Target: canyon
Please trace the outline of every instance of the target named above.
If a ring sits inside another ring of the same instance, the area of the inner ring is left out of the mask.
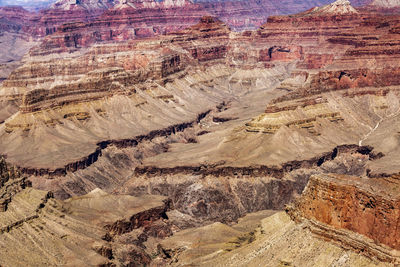
[[[299,266],[397,266],[400,262],[400,181],[399,131],[400,99],[400,18],[396,1],[315,1],[311,3],[285,1],[278,7],[275,1],[109,1],[61,1],[36,14],[17,7],[1,7],[0,33],[8,50],[1,53],[0,119],[0,266],[7,266]]]
[[[174,0],[162,1],[150,0],[146,1],[116,0],[99,1],[83,0],[76,1],[64,0],[52,1],[12,2],[8,1],[0,2],[0,45],[1,49],[0,70],[0,82],[8,77],[11,72],[18,67],[21,59],[31,48],[39,44],[43,38],[58,31],[70,33],[63,35],[75,46],[83,32],[85,36],[90,36],[86,41],[96,42],[102,40],[117,40],[138,39],[167,33],[182,29],[195,24],[201,17],[206,15],[218,17],[234,30],[239,31],[247,29],[255,29],[262,25],[270,15],[285,14],[292,14],[316,6],[320,6],[330,2],[326,0],[311,1],[287,1],[280,3],[270,0],[254,1],[206,1]],[[357,6],[368,4],[371,1],[354,1]],[[386,3],[377,2],[373,4],[378,8],[383,6],[387,7]],[[391,3],[389,7],[393,7],[396,3]],[[24,8],[15,5],[22,4]],[[69,23],[72,25],[62,26]]]

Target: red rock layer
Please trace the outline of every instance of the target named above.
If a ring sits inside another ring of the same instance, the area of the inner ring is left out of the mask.
[[[100,0],[96,2],[94,1],[81,0],[72,2],[63,0],[55,3],[49,8],[41,10],[30,19],[29,24],[32,26],[30,32],[34,36],[38,36],[43,37],[56,32],[57,28],[63,24],[75,22],[87,22],[92,21],[101,15],[106,9],[111,8],[115,4],[113,0],[105,1]]]
[[[99,10],[89,11],[85,9],[71,10],[47,9],[41,11],[30,20],[30,23],[36,26],[29,32],[34,36],[38,36],[43,37],[52,34],[56,32],[58,27],[62,25],[67,23],[78,22],[88,22],[93,20],[99,16],[105,11]]]
[[[264,0],[234,1],[217,1],[209,0],[207,1],[197,1],[209,13],[221,19],[231,27],[236,30],[253,29],[257,28],[264,24],[270,16],[277,15],[285,15],[298,13],[316,6],[321,6],[333,2],[329,0],[303,1],[286,0],[282,1]],[[372,0],[354,0],[350,2],[355,6],[361,6],[369,3]]]
[[[119,9],[112,9],[108,10],[98,18],[90,22],[78,22],[65,24],[60,27],[55,34],[48,38],[46,38],[41,46],[40,50],[45,53],[52,49],[57,49],[53,52],[62,52],[81,47],[87,47],[95,43],[106,41],[118,41],[149,37],[185,28],[191,25],[196,24],[205,13],[198,5],[188,4],[182,7],[161,7],[149,8],[145,7],[141,8],[133,8],[129,6]],[[33,54],[37,54],[41,52],[34,51]],[[52,29],[47,31],[53,31]]]
[[[17,33],[22,32],[29,31],[28,26],[29,28],[29,20],[33,14],[20,7],[0,7],[0,33],[5,32],[10,32]]]
[[[59,26],[65,23],[75,22],[80,21],[85,22],[90,21],[99,16],[105,11],[103,10],[92,10],[90,11],[82,8],[80,9],[69,10],[55,9],[46,9],[42,10],[37,13],[30,12],[20,7],[13,6],[11,7],[0,7],[0,31],[21,32],[28,34],[34,38],[40,38],[50,34],[54,33]]]
[[[275,57],[279,60],[285,60],[285,58],[298,59],[297,69],[292,73],[293,77],[303,77],[304,83],[298,85],[295,91],[281,98],[281,100],[299,98],[328,91],[371,86],[375,87],[396,85],[400,85],[400,66],[399,62],[400,54],[400,24],[398,16],[363,12],[348,14],[319,14],[311,10],[306,12],[291,16],[282,16],[270,17],[267,23],[256,34],[250,33],[251,38],[256,38],[261,42],[267,42],[273,44],[278,48],[260,51],[260,59],[266,60],[274,57],[273,52],[277,53]],[[278,52],[289,52],[289,47],[299,47],[300,54],[288,56]],[[280,48],[284,42],[286,48]],[[310,73],[309,69],[318,70]]]
[[[400,230],[398,226],[400,222],[400,198],[398,189],[400,185],[399,180],[391,178],[380,179],[362,178],[340,175],[317,175],[312,177],[302,195],[295,203],[293,207],[293,213],[302,218],[316,220],[335,228],[350,230],[368,237],[379,243],[386,245],[391,248],[400,250]]]
[[[205,63],[211,60],[223,60],[228,52],[229,28],[220,21],[211,17],[203,17],[199,23],[184,31],[165,37],[160,40],[154,40],[122,42],[111,44],[94,46],[83,54],[77,53],[62,60],[56,59],[50,59],[46,62],[33,60],[14,71],[3,84],[3,88],[17,88],[25,92],[20,109],[24,113],[38,111],[42,109],[66,105],[71,103],[94,100],[115,94],[131,94],[136,91],[131,88],[148,79],[162,79],[184,69],[189,65],[195,65],[200,62]],[[49,50],[48,43],[43,43],[47,45],[38,47],[30,53],[49,53],[55,50]],[[181,52],[168,48],[171,44],[181,48]],[[61,77],[68,77],[66,82],[60,83]],[[197,45],[192,45],[195,40]],[[54,40],[53,36],[48,38]],[[55,83],[59,85],[54,85],[48,86]]]

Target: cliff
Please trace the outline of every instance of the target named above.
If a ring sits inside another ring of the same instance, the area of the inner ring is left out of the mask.
[[[62,8],[55,5],[53,9],[43,10],[38,23],[45,24],[45,35],[54,34],[50,37],[45,39],[42,45],[47,50],[54,48],[60,48],[61,51],[65,51],[70,48],[87,47],[97,42],[110,41],[120,41],[148,37],[182,29],[197,23],[200,18],[206,14],[200,6],[187,2],[169,4],[164,2],[150,1],[136,2],[124,1],[117,5],[112,5],[108,8],[88,8],[83,4],[77,5],[82,8]],[[44,27],[39,27],[43,31]]]
[[[13,7],[0,7],[0,82],[6,78],[16,68],[20,65],[19,61],[29,50],[29,49],[38,44],[36,42],[38,38],[34,37],[29,33],[32,28],[30,20],[34,14],[20,7],[11,6]]]
[[[316,7],[332,3],[332,1],[321,0],[317,1],[297,1],[287,0],[278,2],[270,0],[265,0],[257,1],[253,0],[247,1],[217,1],[210,0],[206,1],[194,1],[201,5],[206,11],[215,16],[220,18],[235,30],[255,29],[263,25],[269,17],[277,15],[289,15],[298,13]],[[350,2],[354,6],[363,6],[370,3],[372,0],[354,0]]]
[[[324,235],[324,231],[330,232],[330,227],[334,229],[345,229],[359,234],[373,240],[376,244],[381,246],[381,249],[365,246],[364,250],[356,244],[346,244],[346,240],[341,240],[340,236],[337,238],[346,245],[351,246],[361,250],[361,252],[394,263],[399,261],[399,232],[397,228],[399,221],[399,199],[398,190],[399,184],[397,179],[390,178],[380,179],[363,178],[330,174],[312,176],[301,197],[290,207],[289,212],[294,220],[305,220],[317,221],[316,228],[321,227],[323,231],[318,231],[318,235]],[[335,238],[335,230],[331,230],[333,235],[327,234],[328,238]],[[319,226],[318,222],[329,227]]]

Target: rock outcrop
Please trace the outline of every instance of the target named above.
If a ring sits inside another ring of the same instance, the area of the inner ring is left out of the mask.
[[[9,76],[12,71],[20,65],[19,62],[25,53],[26,54],[28,50],[39,43],[36,42],[37,38],[30,35],[31,27],[30,19],[32,18],[33,14],[20,7],[11,6],[9,7],[0,7],[0,79],[0,83]]]
[[[393,263],[399,263],[400,257],[399,232],[397,226],[399,222],[399,201],[398,196],[399,190],[399,184],[396,178],[375,179],[329,174],[312,176],[301,197],[288,210],[294,220],[311,220],[313,227],[320,229],[315,231],[320,235],[324,235],[340,242],[372,257]],[[370,239],[365,241],[361,237],[360,240],[347,238],[345,233],[340,232],[340,228],[360,234]]]
[[[112,0],[101,0],[97,1],[89,0],[72,0],[74,1],[66,0],[59,0],[52,4],[50,8],[53,9],[69,10],[80,9],[85,9],[90,11],[97,10],[105,10],[112,7],[116,4],[116,1]]]
[[[350,1],[346,0],[338,0],[326,6],[318,7],[314,8],[304,14],[312,16],[318,15],[319,16],[340,15],[345,15],[359,13],[356,9],[352,7]]]
[[[279,212],[273,215],[263,218],[255,229],[249,229],[247,233],[238,232],[236,227],[240,227],[241,223],[229,227],[225,225],[215,224],[205,227],[188,231],[183,231],[172,237],[162,241],[161,245],[164,253],[172,257],[171,259],[164,256],[169,265],[178,267],[180,263],[202,266],[257,266],[261,265],[274,266],[325,266],[329,265],[350,266],[395,266],[387,263],[378,262],[351,250],[345,249],[317,237],[303,224],[295,224],[285,212]],[[193,237],[204,242],[192,242]],[[181,240],[189,240],[185,243]]]
[[[52,9],[43,10],[41,15],[38,19],[39,29],[44,32],[37,34],[47,35],[57,33],[54,37],[46,39],[49,42],[53,42],[55,46],[89,46],[95,42],[104,41],[113,41],[130,40],[140,38],[148,37],[182,29],[194,24],[203,16],[207,14],[201,7],[188,1],[122,1],[118,4],[107,1],[101,2],[95,1],[86,3],[85,1],[73,4],[61,1],[55,4]]]
[[[198,3],[207,11],[211,14],[220,18],[235,30],[255,29],[264,24],[270,16],[279,15],[287,15],[294,14],[319,6],[323,6],[331,3],[333,1],[318,0],[320,1],[294,1],[288,0],[277,2],[278,1],[265,0],[257,1],[253,0],[247,1],[218,1],[209,0],[205,1],[195,1]],[[363,6],[370,3],[372,0],[362,0],[360,1],[354,0],[350,3],[355,6]],[[345,10],[352,10],[354,13],[354,8],[350,7],[346,4]]]
[[[111,196],[98,189],[84,196],[63,202],[56,200],[47,192],[29,188],[16,193],[8,205],[8,209],[1,214],[0,227],[1,265],[6,266],[37,265],[43,264],[75,266],[82,265],[101,266],[119,264],[149,264],[151,260],[150,254],[157,248],[147,248],[143,243],[150,239],[161,239],[172,234],[170,227],[166,222],[166,213],[170,208],[168,200],[162,197],[152,196],[143,196],[139,199],[129,196]]]

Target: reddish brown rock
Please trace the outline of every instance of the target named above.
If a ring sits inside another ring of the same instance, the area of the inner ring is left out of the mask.
[[[236,30],[254,29],[259,27],[267,21],[268,17],[275,15],[285,15],[294,14],[318,6],[322,6],[333,2],[328,0],[308,1],[295,1],[291,0],[279,1],[267,0],[229,1],[220,1],[206,0],[204,1],[197,1],[203,8],[211,14],[219,18],[225,22],[231,27]],[[369,3],[373,0],[352,0],[351,2],[353,6],[361,6]]]
[[[309,69],[320,69],[332,63],[334,58],[335,57],[331,54],[312,54],[310,53],[305,57],[304,62],[299,66],[303,66],[304,63],[304,68]]]
[[[400,220],[400,207],[399,192],[400,184],[398,180],[393,178],[360,178],[351,176],[335,175],[324,174],[326,175],[317,175],[312,177],[302,195],[295,203],[293,207],[293,212],[301,217],[318,221],[338,229],[346,229],[354,232],[359,233],[372,239],[376,242],[383,244],[394,249],[400,250],[400,232],[397,226]]]
[[[29,27],[29,19],[34,15],[21,7],[0,7],[0,33],[5,32],[21,32],[28,31]]]
[[[278,46],[272,46],[272,47],[260,51],[260,61],[284,61],[282,62],[289,61],[298,60],[302,59],[303,55],[302,47],[300,46],[290,46],[286,47]]]
[[[42,50],[47,50],[55,49],[59,52],[69,51],[77,48],[90,46],[96,42],[129,40],[153,36],[183,29],[189,26],[197,23],[200,18],[207,13],[199,6],[188,2],[167,4],[163,2],[152,1],[136,3],[125,1],[105,11],[99,17],[85,9],[76,11],[66,11],[50,10],[45,12],[64,12],[68,16],[68,12],[74,12],[73,14],[82,18],[77,20],[70,19],[62,19],[62,16],[55,16],[63,20],[63,25],[50,37],[45,39],[42,45]],[[55,32],[51,29],[46,32]],[[52,23],[57,25],[57,22]]]

